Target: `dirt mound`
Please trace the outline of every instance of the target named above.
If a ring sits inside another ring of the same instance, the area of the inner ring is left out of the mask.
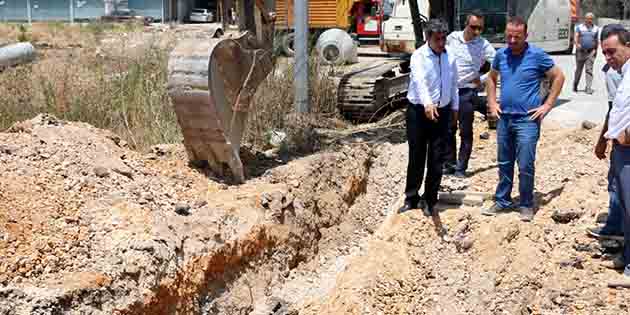
[[[584,230],[607,205],[606,177],[607,161],[597,161],[591,152],[598,130],[545,129],[538,149],[536,199],[540,207],[532,223],[522,223],[516,213],[490,218],[481,216],[479,207],[439,205],[448,234],[445,240],[436,234],[433,222],[417,211],[397,215],[406,174],[407,145],[386,143],[350,144],[281,165],[263,163],[257,177],[240,186],[228,186],[205,170],[188,167],[183,145],[161,145],[146,153],[132,152],[118,136],[85,124],[63,121],[44,115],[13,126],[8,133],[0,133],[0,296],[0,314],[65,313],[100,314],[582,314],[618,314],[626,312],[627,291],[606,290],[605,282],[619,275],[600,266],[599,261],[620,250],[617,242],[599,243],[585,236]],[[496,183],[496,141],[494,136],[476,142],[468,180],[447,178],[442,189],[492,193]]]
[[[188,167],[183,146],[158,146],[146,154],[130,151],[117,136],[85,124],[61,121],[51,116],[42,115],[12,127],[9,133],[0,133],[0,172],[0,226],[2,230],[0,244],[1,295],[0,312],[29,314],[36,310],[46,313],[69,312],[108,314],[115,310],[124,314],[168,313],[176,310],[184,313],[199,312],[206,308],[224,309],[238,301],[221,292],[254,263],[272,261],[277,272],[284,272],[313,257],[318,250],[318,242],[324,230],[338,225],[359,196],[364,193],[371,157],[367,147],[348,147],[337,152],[314,155],[268,171],[266,175],[241,186],[228,186],[215,179],[205,170]],[[240,302],[238,308],[247,310],[248,304]]]

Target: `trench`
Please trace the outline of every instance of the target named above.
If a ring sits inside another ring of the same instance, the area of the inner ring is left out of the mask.
[[[353,212],[355,208],[365,209],[365,199],[369,186],[371,170],[377,157],[372,148],[361,146],[356,148],[349,148],[333,153],[324,153],[302,159],[297,166],[288,165],[285,169],[271,172],[268,181],[277,184],[295,185],[295,179],[301,180],[300,187],[291,189],[282,196],[274,209],[274,200],[261,202],[270,219],[255,225],[248,233],[236,240],[226,243],[207,255],[190,259],[173,277],[163,280],[142,299],[122,309],[116,309],[114,313],[127,315],[144,314],[287,314],[293,301],[280,294],[285,283],[295,279],[295,270],[317,261],[321,253],[338,246],[337,242],[347,240],[343,233],[336,232],[344,226],[354,234],[356,229],[367,230],[359,215]],[[375,216],[383,217],[383,213],[378,212]],[[303,295],[310,288],[304,287]],[[378,219],[369,225],[373,226]]]

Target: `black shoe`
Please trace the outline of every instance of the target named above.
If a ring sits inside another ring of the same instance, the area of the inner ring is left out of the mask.
[[[597,226],[599,227],[593,227],[587,228],[587,234],[598,239],[606,239],[611,240],[624,241],[624,237],[623,234],[613,234],[609,232],[608,232],[601,227]]]
[[[398,213],[403,213],[417,208],[418,207],[412,204],[413,203],[405,202],[403,206],[398,209]]]
[[[501,212],[508,212],[512,210],[511,208],[504,208],[500,206],[496,203],[495,202],[492,206],[486,209],[482,210],[481,214],[489,216],[494,216]]]
[[[573,92],[577,93],[578,91],[578,90],[577,86],[574,86],[573,88]]]
[[[443,175],[453,175],[455,172],[455,167],[451,166],[444,166],[443,169]]]
[[[431,217],[435,211],[434,206],[431,206],[426,203],[426,201],[421,201],[419,206],[422,210],[424,215],[428,217]]]
[[[586,91],[585,92],[590,95],[592,95],[594,92],[594,90],[590,89],[586,89]]]

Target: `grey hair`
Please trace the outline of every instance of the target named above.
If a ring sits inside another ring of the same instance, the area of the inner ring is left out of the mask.
[[[619,42],[623,45],[628,45],[630,42],[630,33],[620,24],[608,24],[602,28],[600,36],[600,40],[603,41],[613,36],[617,35]]]
[[[585,14],[585,17],[590,17],[594,18],[594,14],[591,12],[589,12]]]
[[[425,27],[426,38],[427,40],[431,38],[431,36],[435,33],[443,33],[447,34],[449,32],[447,23],[442,19],[437,18],[439,19],[432,19],[428,21]]]

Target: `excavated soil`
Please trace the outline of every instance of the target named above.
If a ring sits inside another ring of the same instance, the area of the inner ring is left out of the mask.
[[[536,197],[539,207],[533,223],[521,222],[515,212],[487,218],[480,214],[481,207],[440,205],[441,218],[448,235],[438,235],[434,222],[419,211],[397,214],[406,173],[407,144],[390,142],[380,135],[375,141],[358,136],[332,149],[279,165],[250,160],[259,175],[238,186],[231,186],[203,169],[189,167],[182,145],[160,145],[145,153],[131,151],[118,136],[82,123],[62,121],[42,114],[0,135],[0,314],[540,314],[627,314],[628,290],[606,289],[606,282],[621,275],[599,265],[621,248],[616,242],[601,243],[587,237],[584,231],[607,206],[606,175],[608,162],[596,160],[591,151],[599,130],[544,129],[538,149]],[[493,131],[489,140],[476,139],[470,179],[445,178],[443,190],[491,193],[496,183],[496,143]],[[476,135],[488,130],[478,123]]]

